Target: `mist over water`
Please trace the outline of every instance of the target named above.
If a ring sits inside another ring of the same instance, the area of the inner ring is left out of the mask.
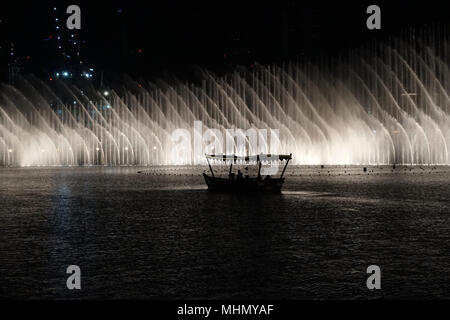
[[[243,68],[220,77],[206,70],[198,70],[197,81],[189,82],[171,79],[162,79],[151,82],[128,78],[119,86],[107,89],[108,95],[88,83],[76,86],[58,78],[45,82],[29,76],[17,80],[14,86],[2,84],[0,90],[0,166],[101,165],[153,165],[202,164],[205,158],[189,152],[181,153],[174,151],[180,142],[171,139],[175,129],[185,129],[192,133],[192,139],[203,132],[193,132],[194,121],[201,121],[204,128],[217,129],[223,132],[228,129],[279,129],[280,144],[276,150],[281,153],[294,153],[294,164],[450,164],[450,88],[448,27],[438,27],[419,32],[408,32],[395,38],[344,53],[339,57],[290,62],[275,66],[254,65],[248,69]],[[257,148],[246,148],[246,153],[274,152],[273,147],[264,136],[259,136]],[[203,140],[204,150],[210,142]]]

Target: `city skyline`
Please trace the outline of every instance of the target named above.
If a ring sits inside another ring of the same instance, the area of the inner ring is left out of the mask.
[[[199,2],[188,6],[176,1],[168,4],[140,4],[132,2],[123,3],[116,1],[100,7],[81,1],[82,29],[68,33],[65,23],[68,16],[64,11],[70,2],[50,2],[28,3],[19,1],[15,10],[2,10],[0,27],[2,36],[1,52],[3,63],[0,81],[7,82],[8,78],[5,66],[16,60],[17,71],[34,74],[43,79],[51,77],[65,68],[72,68],[81,61],[84,68],[79,70],[81,75],[90,69],[95,69],[95,82],[99,85],[103,73],[112,78],[126,74],[133,76],[154,77],[170,74],[189,77],[196,65],[217,72],[231,71],[238,66],[250,67],[255,63],[267,64],[280,63],[303,58],[313,59],[319,56],[332,56],[375,40],[401,32],[406,29],[421,27],[430,22],[448,21],[448,13],[434,10],[432,16],[428,13],[432,8],[423,8],[415,4],[402,5],[382,3],[383,13],[383,28],[379,30],[369,30],[364,27],[367,16],[365,3],[343,5],[324,2],[315,4],[300,4],[294,1],[287,1],[258,8],[253,1],[245,4],[235,2],[214,6]],[[80,50],[83,57],[74,58]],[[10,56],[12,47],[14,51],[14,57]],[[63,53],[71,58],[62,58]]]

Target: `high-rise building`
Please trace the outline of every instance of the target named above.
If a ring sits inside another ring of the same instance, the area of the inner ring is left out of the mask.
[[[86,46],[86,42],[83,38],[82,34],[82,30],[72,29],[71,31],[66,25],[66,21],[69,15],[66,12],[66,7],[55,7],[50,7],[52,23],[51,22],[52,30],[48,39],[51,49],[55,54],[56,58],[52,66],[52,73],[49,77],[55,77],[59,78],[77,80],[81,79],[88,80],[92,80],[94,76],[94,70],[88,63],[85,56]]]

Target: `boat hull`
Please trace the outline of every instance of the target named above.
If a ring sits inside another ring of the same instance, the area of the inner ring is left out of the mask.
[[[216,192],[241,193],[280,193],[284,182],[284,178],[280,178],[265,180],[253,178],[234,179],[218,178],[209,176],[203,172],[203,176],[208,187],[208,190]]]

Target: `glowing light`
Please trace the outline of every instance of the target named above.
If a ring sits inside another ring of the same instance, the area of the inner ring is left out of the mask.
[[[109,94],[109,92],[108,91],[104,91],[103,95],[104,94],[106,96],[110,95]]]
[[[156,150],[158,148],[155,146],[154,145],[153,150]]]
[[[65,71],[61,74],[65,77],[68,77],[69,73],[68,75],[68,72]]]
[[[124,151],[128,151],[128,147],[123,148],[126,150]]]
[[[98,151],[100,151],[100,148],[98,147],[95,149]]]
[[[11,153],[14,151],[12,149],[8,149],[8,152]]]

